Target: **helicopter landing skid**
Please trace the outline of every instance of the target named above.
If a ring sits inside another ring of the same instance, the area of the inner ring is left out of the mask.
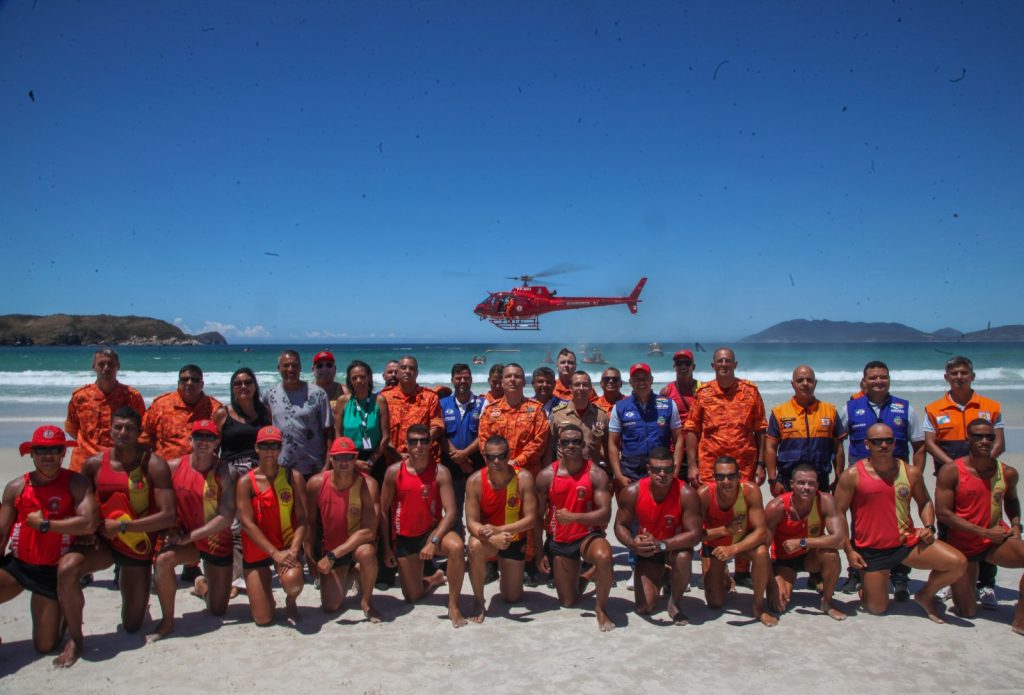
[[[500,329],[505,330],[540,330],[539,318],[535,316],[527,318],[489,318],[488,320]]]

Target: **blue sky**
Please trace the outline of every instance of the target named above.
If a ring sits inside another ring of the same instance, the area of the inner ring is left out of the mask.
[[[101,313],[154,315],[196,331],[218,327],[233,341],[517,340],[531,336],[502,333],[471,313],[486,292],[514,285],[504,278],[571,261],[589,268],[558,279],[560,295],[626,293],[643,273],[650,277],[637,317],[620,306],[544,316],[542,340],[732,340],[791,317],[902,322],[926,330],[1020,323],[1022,253],[1024,5],[1017,3],[876,2],[592,3],[32,2],[0,3],[0,231],[11,264],[0,277],[0,313]]]

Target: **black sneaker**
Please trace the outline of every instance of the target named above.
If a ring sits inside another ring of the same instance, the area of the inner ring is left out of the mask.
[[[842,587],[840,587],[839,591],[844,594],[856,594],[862,589],[862,583],[860,577],[854,574],[850,574],[847,578]]]
[[[898,602],[905,602],[909,600],[910,595],[907,583],[903,582],[893,583],[894,589],[894,599]]]
[[[748,572],[738,572],[734,574],[735,585],[738,587],[742,587],[750,589],[753,589],[752,575]]]

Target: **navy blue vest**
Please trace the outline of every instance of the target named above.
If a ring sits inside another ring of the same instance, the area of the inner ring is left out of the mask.
[[[866,395],[859,398],[848,401],[846,405],[849,436],[849,455],[850,465],[859,460],[868,457],[868,452],[865,442],[868,429],[875,424],[884,423],[892,429],[895,439],[893,451],[894,456],[906,462],[910,460],[909,433],[910,429],[909,414],[910,406],[908,401],[890,395],[883,404],[877,416]]]
[[[646,404],[641,408],[631,396],[621,399],[615,405],[621,428],[621,455],[625,457],[646,456],[650,450],[659,446],[669,446],[672,439],[671,430],[671,417],[673,405],[671,399],[651,394]]]
[[[485,400],[483,396],[472,396],[463,418],[454,395],[441,399],[440,406],[445,425],[445,429],[447,437],[457,449],[463,449],[467,447],[477,438],[480,419]]]

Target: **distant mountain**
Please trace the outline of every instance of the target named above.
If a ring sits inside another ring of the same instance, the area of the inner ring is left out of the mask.
[[[948,327],[929,333],[898,323],[875,323],[797,319],[779,323],[761,332],[743,338],[738,342],[753,343],[836,343],[845,342],[862,343],[885,342],[1024,342],[1024,325],[1013,325],[966,333]]]
[[[187,335],[177,326],[155,318],[132,316],[88,315],[72,315],[58,314],[43,316],[14,314],[0,316],[0,345],[10,346],[99,345],[188,345],[227,344],[221,333],[211,332],[195,336]]]

